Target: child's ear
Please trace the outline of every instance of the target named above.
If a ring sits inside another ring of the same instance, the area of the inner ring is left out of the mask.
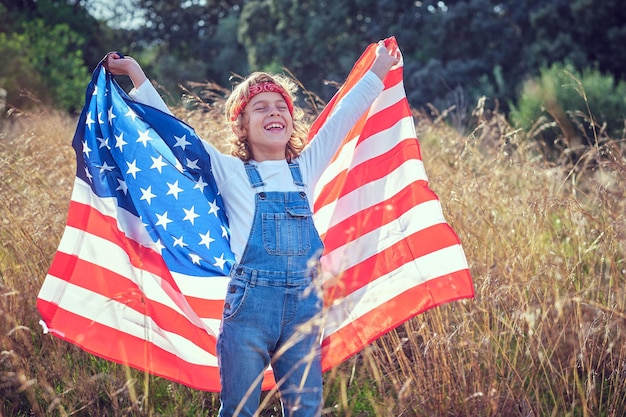
[[[241,139],[245,138],[247,133],[245,127],[238,125],[231,125],[231,129],[237,138]]]

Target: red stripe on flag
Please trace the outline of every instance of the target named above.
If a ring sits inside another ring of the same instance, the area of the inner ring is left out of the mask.
[[[329,279],[324,286],[324,292],[327,306],[335,300],[348,296],[355,291],[367,285],[378,278],[387,274],[401,266],[425,255],[441,249],[459,244],[458,239],[447,224],[441,223],[412,234],[385,249],[349,268],[336,277]],[[421,284],[416,280],[416,285]]]
[[[162,329],[169,332],[176,333],[214,355],[215,355],[215,337],[211,336],[205,329],[192,324],[186,316],[168,306],[153,300],[135,283],[127,278],[99,265],[91,263],[58,251],[50,267],[49,274],[84,289],[100,295],[134,310],[146,318],[150,318]],[[68,262],[74,265],[71,274],[65,273],[65,266]],[[180,301],[182,294],[173,294],[169,293],[169,297]],[[221,318],[221,312],[217,318]]]
[[[340,198],[369,183],[383,178],[405,163],[410,159],[416,159],[415,155],[418,148],[415,140],[408,139],[397,146],[385,153],[371,158],[366,162],[354,167],[350,171],[342,173],[341,177],[337,177],[321,189],[318,199],[316,201],[316,210],[331,202]]]
[[[83,349],[108,360],[126,365],[200,389],[211,391],[220,391],[218,367],[193,364],[183,360],[174,353],[169,352],[151,343],[119,330],[93,321],[63,309],[59,308],[50,326],[53,329],[56,322],[63,323],[72,323],[72,326],[63,326],[63,334],[55,334],[55,336],[78,345]],[[50,310],[52,306],[44,300],[38,298],[37,305],[40,311]]]
[[[197,313],[199,317],[204,318],[211,318],[221,320],[223,312],[224,303],[223,299],[219,300],[209,299],[185,295],[185,297],[193,310]]]
[[[67,225],[84,231],[112,242],[121,247],[127,254],[132,265],[160,276],[170,285],[174,288],[179,289],[171,275],[163,259],[157,252],[138,243],[127,237],[125,233],[118,228],[117,220],[100,212],[91,206],[73,201],[71,201],[69,209]]]
[[[328,204],[333,202],[363,185],[383,177],[410,159],[422,160],[416,138],[408,138],[383,154],[373,156],[365,162],[347,170],[343,170],[321,188],[314,203],[314,210],[316,211]]]
[[[408,103],[405,98],[378,111],[367,118],[367,122],[359,134],[359,142],[362,142],[379,133],[392,127],[401,120],[412,116]],[[421,159],[418,152],[417,158]],[[409,123],[413,123],[412,117]]]
[[[410,184],[388,199],[358,212],[354,214],[342,221],[331,226],[323,237],[325,248],[325,253],[329,253],[336,249],[347,242],[352,241],[396,220],[399,217],[417,205],[428,201],[437,200],[436,194],[425,185],[422,181]]]
[[[360,350],[373,341],[409,319],[431,308],[453,301],[464,298],[473,297],[474,291],[468,270],[462,270],[429,281],[411,288],[398,296],[371,310],[362,316],[352,320],[349,324],[324,338],[322,345],[322,369],[327,370],[333,366],[340,363]]]

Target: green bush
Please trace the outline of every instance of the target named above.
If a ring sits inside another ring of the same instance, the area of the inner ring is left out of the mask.
[[[33,97],[46,104],[70,111],[80,110],[84,102],[84,92],[89,79],[89,74],[85,66],[81,49],[84,40],[65,24],[48,25],[40,18],[22,24],[20,31],[9,33],[0,33],[0,54],[9,58],[0,68],[0,87],[7,89],[7,104],[16,107],[27,107],[33,104]]]
[[[524,84],[517,102],[511,105],[510,120],[513,125],[528,133],[528,137],[538,140],[543,147],[554,154],[559,154],[566,150],[575,151],[598,143],[605,138],[621,138],[624,134],[624,122],[626,118],[626,83],[622,81],[616,82],[613,76],[600,73],[597,69],[587,69],[580,72],[569,65],[556,64],[542,70],[539,76],[528,81]]]

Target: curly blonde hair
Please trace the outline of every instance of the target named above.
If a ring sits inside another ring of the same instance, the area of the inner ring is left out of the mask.
[[[271,74],[263,72],[254,72],[243,81],[236,86],[225,103],[225,114],[226,120],[234,131],[236,127],[239,131],[245,131],[243,124],[243,112],[236,116],[237,110],[241,108],[242,103],[248,102],[250,87],[256,84],[264,83],[268,82],[278,84],[294,103],[296,99],[295,94],[298,88],[295,82],[288,77],[278,74]],[[290,161],[297,157],[301,152],[307,143],[308,129],[304,121],[304,112],[298,107],[294,106],[292,115],[293,125],[293,132],[291,137],[286,146],[285,153],[285,158]],[[252,151],[250,147],[246,136],[242,137],[236,135],[231,141],[231,154],[245,162],[249,161],[253,158]]]

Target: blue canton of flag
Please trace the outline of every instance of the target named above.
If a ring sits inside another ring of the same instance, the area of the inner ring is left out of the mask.
[[[191,127],[172,116],[152,107],[135,102],[127,95],[103,66],[99,65],[94,71],[92,80],[87,88],[85,109],[81,115],[73,142],[77,155],[77,176],[86,181],[100,198],[114,197],[120,207],[140,218],[170,271],[192,276],[226,276],[234,262],[234,256],[230,250],[228,222],[223,209],[223,204],[211,172],[210,158],[199,138]]]

